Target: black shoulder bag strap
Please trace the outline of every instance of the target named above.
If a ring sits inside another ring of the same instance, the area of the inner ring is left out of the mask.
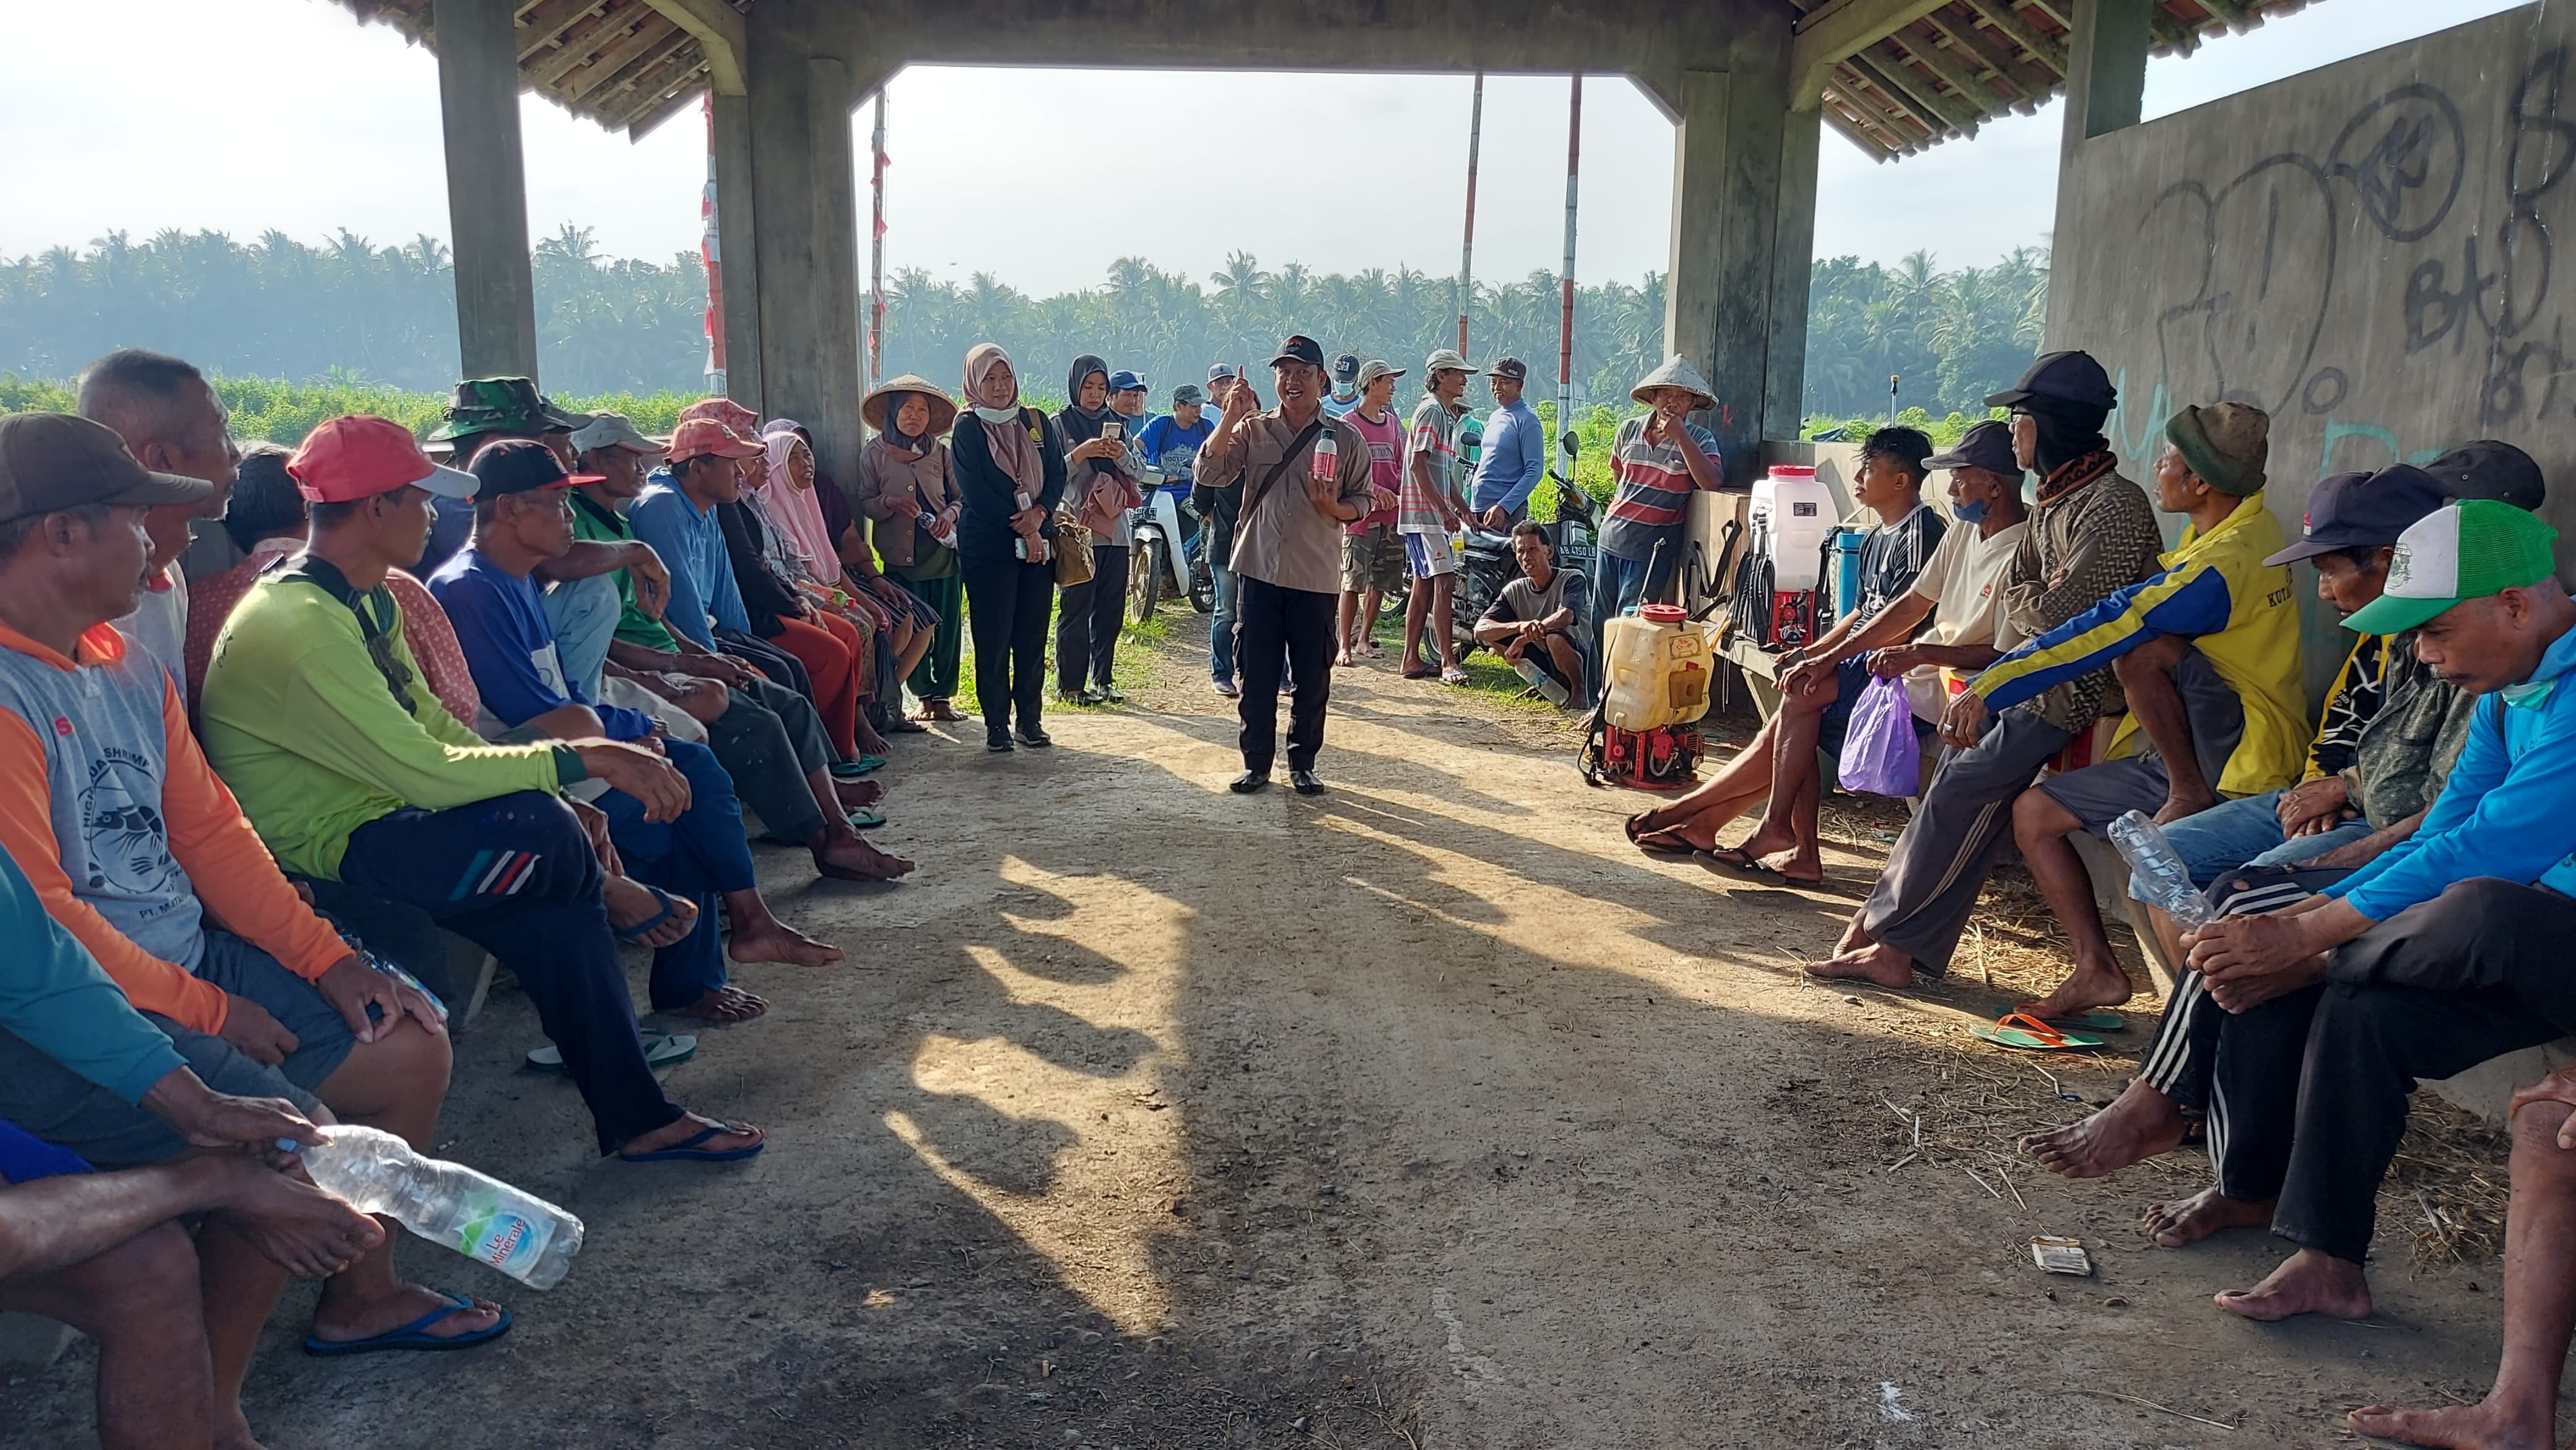
[[[1318,416],[1294,437],[1281,458],[1248,490],[1238,513],[1238,519],[1248,519],[1253,516],[1268,491],[1324,429],[1325,417],[1319,412]]]
[[[311,583],[353,612],[370,657],[397,703],[409,714],[416,714],[417,709],[412,691],[414,672],[395,656],[389,622],[399,615],[390,591],[382,584],[362,592],[355,589],[336,565],[305,552],[275,561],[266,572],[267,576],[284,581]]]

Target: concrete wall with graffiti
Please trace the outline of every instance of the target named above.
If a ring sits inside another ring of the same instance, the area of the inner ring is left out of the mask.
[[[2576,256],[2557,262],[2556,235],[2576,221],[2576,121],[2576,0],[2546,0],[2083,143],[2065,183],[2075,198],[2075,235],[2056,238],[2052,284],[2060,305],[2049,347],[2085,347],[2109,368],[2123,400],[2109,431],[2133,477],[2144,479],[2165,418],[2182,404],[2230,399],[2258,404],[2272,415],[2269,504],[2295,535],[2309,487],[2329,473],[2425,459],[2471,438],[2498,437],[2531,451],[2553,480],[2547,514],[2561,530],[2562,575],[2576,558]],[[2320,677],[2320,653],[2349,642],[2311,607],[2310,676]]]

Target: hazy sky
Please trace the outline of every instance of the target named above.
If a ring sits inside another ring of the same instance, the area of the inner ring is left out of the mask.
[[[1324,271],[1404,264],[1451,276],[1458,263],[1469,89],[1466,77],[922,69],[889,86],[888,270],[914,265],[961,279],[980,269],[1039,294],[1094,284],[1114,257],[1131,253],[1202,278],[1234,248]],[[76,6],[0,0],[13,49],[48,63],[21,67],[0,93],[0,256],[86,243],[108,231],[213,228],[247,240],[272,227],[312,242],[346,228],[381,244],[448,234],[434,57],[326,0],[88,0]],[[1825,138],[1816,250],[1886,261],[1923,247],[1947,264],[1982,263],[2044,238],[2051,221],[2057,106],[1897,164],[1877,165],[1830,130]],[[522,98],[532,231],[543,236],[567,221],[591,227],[604,253],[661,259],[696,246],[706,138],[694,111],[634,144],[533,98]],[[2303,12],[2150,66],[2146,110],[2153,117],[2505,8],[2516,0],[2319,0]],[[1476,272],[1487,279],[1555,269],[1561,256],[1567,80],[1497,76],[1487,81]],[[1585,87],[1579,276],[1632,280],[1665,264],[1672,129],[1624,79],[1595,76]],[[1227,189],[1211,161],[1212,124],[1235,116],[1257,155],[1271,147],[1271,115],[1303,105],[1334,127],[1315,152],[1335,182],[1324,196],[1258,182]],[[956,158],[1010,156],[1032,225],[997,227],[989,206],[961,204]],[[1091,228],[1061,224],[1077,197],[1104,183],[1127,191]],[[854,117],[864,158],[868,108]]]

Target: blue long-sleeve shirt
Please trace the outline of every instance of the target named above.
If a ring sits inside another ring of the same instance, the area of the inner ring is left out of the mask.
[[[653,718],[634,709],[598,704],[563,669],[551,624],[533,578],[511,575],[470,545],[433,573],[426,584],[450,620],[486,713],[504,729],[514,729],[567,704],[581,704],[595,709],[610,740],[636,740],[652,734]]]
[[[2576,665],[2576,630],[2550,646],[2530,682],[2481,697],[2460,759],[2416,832],[2323,893],[2346,901],[2364,917],[2380,922],[2467,879],[2490,877],[2576,894],[2576,728],[2576,689],[2565,677]]]
[[[1470,503],[1478,515],[1498,505],[1510,512],[1519,512],[1544,474],[1545,429],[1541,419],[1526,401],[1518,400],[1497,408],[1485,426],[1481,454]]]
[[[711,623],[748,635],[753,629],[740,595],[721,524],[713,510],[699,510],[664,469],[658,471],[626,515],[635,537],[653,547],[671,576],[671,594],[663,622],[706,650],[717,650]]]
[[[130,1102],[139,1102],[147,1090],[170,1071],[186,1065],[167,1034],[142,1016],[87,949],[49,915],[28,878],[5,852],[0,852],[0,1025],[63,1064],[67,1069]]]

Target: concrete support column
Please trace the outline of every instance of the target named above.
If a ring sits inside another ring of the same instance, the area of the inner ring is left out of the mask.
[[[861,333],[857,310],[856,184],[852,138],[850,69],[842,59],[809,56],[786,44],[770,43],[754,10],[748,78],[757,306],[760,408],[766,415],[794,417],[814,431],[823,469],[838,478],[854,478],[861,435],[859,404]]]
[[[1708,425],[1721,443],[1729,480],[1740,483],[1759,470],[1759,445],[1764,436],[1795,438],[1800,418],[1820,113],[1788,111],[1784,54],[1747,45],[1732,71],[1687,70],[1680,78],[1672,226],[1666,301],[1666,346],[1698,366],[1720,399]]]
[[[2054,346],[2060,332],[2062,290],[2053,284],[2069,274],[2054,261],[2080,240],[2072,210],[2073,192],[2069,179],[2086,141],[2138,123],[2142,115],[2145,70],[2152,41],[2150,22],[2153,0],[2070,0],[2068,60],[2055,218],[2052,236],[2052,281],[2047,334]]]
[[[717,94],[713,99],[713,162],[717,200],[718,242],[725,307],[723,322],[729,396],[758,412],[762,407],[760,296],[750,102],[748,96]]]
[[[519,79],[513,0],[434,0],[433,21],[436,32],[462,377],[538,376],[538,352],[519,113]]]

